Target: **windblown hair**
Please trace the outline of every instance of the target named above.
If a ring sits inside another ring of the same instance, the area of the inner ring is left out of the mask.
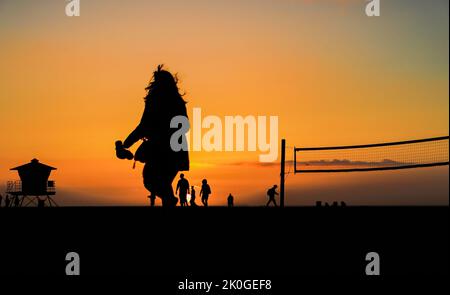
[[[153,74],[153,76],[147,87],[145,88],[148,92],[144,101],[158,104],[169,105],[174,102],[179,101],[186,103],[183,98],[184,94],[180,94],[178,86],[178,79],[177,75],[173,75],[168,71],[163,69],[164,65],[158,65],[157,70]]]

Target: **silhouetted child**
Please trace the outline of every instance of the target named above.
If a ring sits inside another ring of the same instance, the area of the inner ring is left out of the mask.
[[[228,205],[228,207],[233,207],[234,205],[234,198],[231,193],[230,193],[227,199]]]
[[[191,186],[191,190],[190,194],[191,193],[190,205],[191,207],[195,207],[198,205],[195,202],[196,194],[196,190],[195,192],[194,186]]]
[[[202,185],[200,193],[201,199],[204,206],[207,207],[208,205],[208,200],[209,196],[211,193],[211,189],[209,185],[208,184],[206,179],[203,179],[202,181]]]
[[[180,204],[182,207],[187,206],[188,206],[187,197],[188,192],[189,194],[189,182],[185,178],[183,172],[181,175],[180,173],[180,178],[177,184],[175,193],[178,193],[179,191]]]
[[[278,195],[277,191],[276,193],[277,185],[275,185],[267,191],[267,195],[269,196],[269,200],[266,206],[269,206],[272,201],[275,206],[276,208],[277,204],[275,199],[275,195]]]

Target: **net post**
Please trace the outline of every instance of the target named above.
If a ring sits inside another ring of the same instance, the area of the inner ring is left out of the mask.
[[[296,157],[296,148],[295,145],[293,150],[294,152],[294,174],[298,173],[297,172],[296,163],[297,162]]]
[[[281,146],[281,164],[280,183],[280,207],[284,207],[285,189],[285,156],[286,140],[284,139],[282,139]]]

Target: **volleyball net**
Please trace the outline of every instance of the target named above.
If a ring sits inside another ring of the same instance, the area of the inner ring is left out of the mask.
[[[407,141],[384,143],[361,145],[326,147],[306,147],[294,148],[294,173],[300,173],[344,172],[358,172],[367,171],[390,170],[438,166],[449,165],[449,136],[439,137]]]

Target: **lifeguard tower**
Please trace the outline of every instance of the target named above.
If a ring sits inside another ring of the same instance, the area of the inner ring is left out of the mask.
[[[40,163],[37,159],[33,159],[30,163],[9,169],[18,172],[20,180],[8,181],[6,190],[9,207],[20,207],[33,206],[43,207],[48,206],[50,207],[57,206],[56,202],[51,198],[56,194],[55,186],[55,182],[49,179],[52,170],[56,170],[56,168]]]

